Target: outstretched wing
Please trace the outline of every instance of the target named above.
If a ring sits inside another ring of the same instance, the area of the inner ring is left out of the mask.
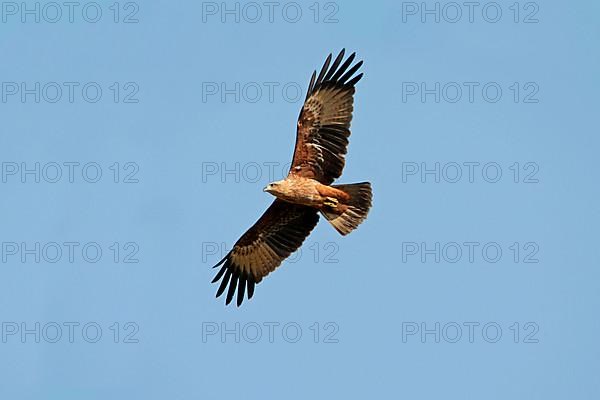
[[[260,218],[236,243],[230,252],[215,267],[222,266],[212,282],[222,279],[216,295],[218,298],[229,284],[226,300],[226,304],[230,303],[235,293],[237,286],[237,306],[241,305],[247,287],[248,299],[253,296],[255,284],[260,282],[263,278],[280,265],[283,260],[300,247],[303,242],[317,224],[319,217],[316,209],[304,206],[288,203],[277,198]]]
[[[353,76],[362,64],[362,60],[349,68],[355,57],[355,52],[342,63],[345,51],[343,49],[330,67],[332,55],[328,56],[318,76],[314,70],[308,89],[307,95],[298,120],[296,143],[290,174],[315,179],[324,184],[329,184],[341,175],[345,162],[353,108],[354,85],[360,80],[363,74]]]

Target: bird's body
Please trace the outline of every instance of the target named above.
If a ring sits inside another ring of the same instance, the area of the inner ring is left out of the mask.
[[[315,71],[311,78],[306,98],[298,119],[296,142],[292,164],[288,176],[283,180],[269,184],[264,190],[277,198],[252,227],[241,236],[232,249],[215,267],[222,266],[212,283],[222,280],[217,292],[218,298],[228,286],[226,304],[230,303],[237,289],[237,306],[242,303],[246,290],[249,298],[253,296],[255,285],[276,268],[293,252],[297,250],[316,225],[321,213],[341,235],[346,235],[355,229],[366,218],[371,206],[372,198],[371,186],[368,182],[340,185],[331,185],[341,175],[345,162],[353,108],[354,85],[361,79],[363,73],[353,76],[362,64],[362,60],[350,67],[355,57],[354,53],[343,62],[344,53],[343,49],[330,66],[332,55],[327,58],[318,76]]]
[[[324,185],[314,179],[301,177],[297,177],[293,175],[283,180],[269,184],[264,190],[272,194],[282,200],[295,204],[312,207],[321,210],[350,198],[345,192],[330,186]]]

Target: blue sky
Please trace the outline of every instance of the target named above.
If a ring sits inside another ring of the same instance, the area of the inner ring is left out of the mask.
[[[242,3],[157,1],[140,3],[78,3],[72,8],[43,3],[3,3],[0,18],[0,115],[1,321],[0,361],[1,398],[271,398],[344,397],[594,399],[599,395],[598,297],[598,138],[595,118],[598,108],[598,2],[482,2],[470,7],[449,2],[324,2]],[[255,297],[238,309],[215,299],[212,266],[273,201],[261,188],[270,180],[280,179],[292,155],[296,120],[311,72],[344,47],[365,61],[357,91],[347,164],[339,183],[372,181],[375,203],[367,221],[344,239],[322,219],[299,252],[256,287]]]

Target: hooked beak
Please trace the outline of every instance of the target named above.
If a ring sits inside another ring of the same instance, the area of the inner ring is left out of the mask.
[[[270,190],[270,185],[267,185],[267,186],[263,188],[263,192],[268,192],[269,188]]]

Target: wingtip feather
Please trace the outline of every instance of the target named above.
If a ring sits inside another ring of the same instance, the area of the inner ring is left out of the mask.
[[[227,269],[227,270],[219,287],[216,294],[216,297],[218,297],[223,294],[223,293],[229,282],[231,275],[231,269]]]
[[[232,276],[228,291],[226,298],[226,305],[230,304],[233,298],[237,286],[239,274],[235,273]]]

